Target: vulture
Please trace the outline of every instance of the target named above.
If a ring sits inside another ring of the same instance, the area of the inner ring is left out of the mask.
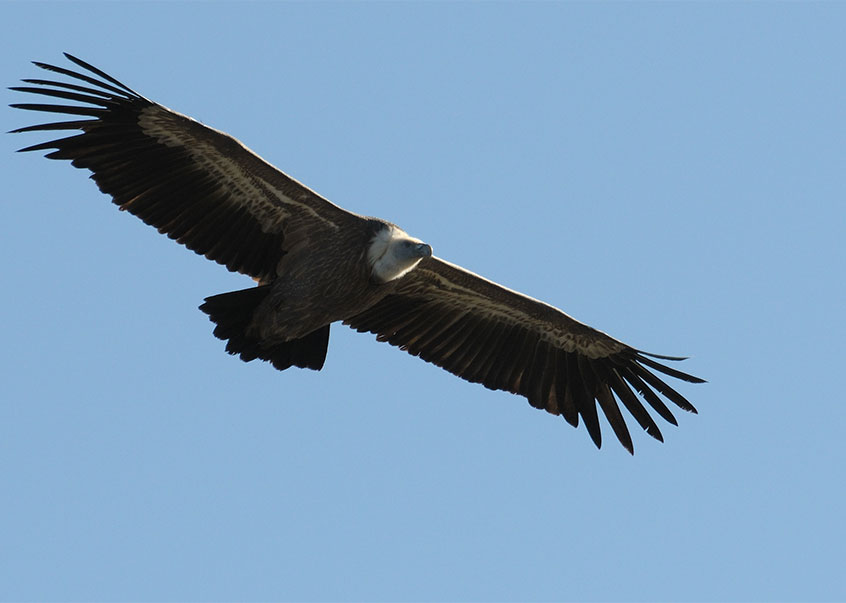
[[[559,309],[498,284],[433,255],[431,246],[390,222],[344,210],[277,169],[234,138],[151,101],[91,64],[65,53],[77,69],[36,62],[35,66],[63,77],[24,80],[14,91],[48,97],[47,102],[12,104],[14,108],[62,115],[62,120],[19,128],[11,133],[69,131],[71,135],[29,146],[19,151],[51,150],[45,157],[70,161],[74,167],[88,169],[100,190],[117,205],[198,254],[254,279],[257,286],[207,297],[200,308],[215,325],[213,335],[226,342],[226,351],[246,361],[262,359],[281,371],[293,366],[317,370],[324,366],[331,323],[338,322],[387,342],[470,382],[524,396],[533,407],[561,416],[576,428],[581,420],[597,448],[602,445],[598,406],[622,446],[633,454],[633,444],[621,407],[652,437],[663,441],[661,431],[645,405],[672,425],[678,425],[665,400],[684,410],[696,413],[692,404],[665,381],[668,377],[692,383],[704,381],[667,365],[684,358],[645,353],[576,320]]]

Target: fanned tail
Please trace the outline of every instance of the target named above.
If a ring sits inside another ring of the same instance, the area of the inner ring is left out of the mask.
[[[225,293],[206,298],[200,308],[216,325],[213,333],[217,337],[227,342],[226,351],[231,354],[240,356],[243,361],[248,362],[258,358],[269,362],[279,370],[284,370],[292,366],[320,370],[324,364],[328,346],[330,325],[326,325],[301,338],[269,345],[248,332],[257,308],[270,292],[270,285],[263,285],[243,290]]]

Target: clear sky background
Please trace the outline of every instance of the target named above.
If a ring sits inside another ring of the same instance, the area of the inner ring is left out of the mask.
[[[44,139],[39,135],[0,136],[0,255],[3,261],[0,433],[0,597],[5,599],[282,600],[846,600],[844,336],[846,289],[846,3],[371,4],[1,3],[0,71],[5,87],[39,74],[30,59],[63,64],[62,50],[90,61],[151,98],[234,135],[271,162],[345,208],[395,221],[451,261],[540,299],[643,350],[693,357],[681,366],[710,383],[678,386],[701,411],[665,428],[664,445],[633,429],[636,455],[630,458],[604,425],[605,446],[598,452],[585,433],[511,395],[475,386],[347,327],[335,326],[324,371],[279,371],[228,356],[198,306],[207,295],[249,286],[249,281],[189,252],[112,206],[80,169],[12,150]],[[28,125],[43,117],[3,107],[2,130]],[[6,89],[3,105],[24,100]]]

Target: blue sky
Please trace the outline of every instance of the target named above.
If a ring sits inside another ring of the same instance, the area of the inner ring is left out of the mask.
[[[598,452],[586,434],[512,396],[473,385],[347,328],[334,326],[324,371],[280,371],[229,357],[198,306],[205,296],[247,286],[249,281],[181,248],[111,205],[79,169],[12,150],[42,140],[36,135],[2,136],[1,255],[5,272],[0,421],[0,597],[10,600],[829,600],[846,598],[843,375],[846,160],[846,5],[838,3],[529,3],[525,4],[0,3],[4,25],[0,68],[6,87],[39,72],[27,61],[61,62],[64,50],[90,61],[152,99],[234,135],[274,164],[345,208],[391,220],[432,245],[438,255],[549,303],[643,350],[693,356],[682,366],[710,383],[679,386],[701,411],[665,429],[664,445],[634,431],[634,458],[611,440]],[[40,118],[4,107],[3,131]],[[22,99],[6,90],[3,105]]]

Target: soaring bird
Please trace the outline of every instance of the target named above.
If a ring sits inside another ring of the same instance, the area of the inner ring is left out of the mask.
[[[29,146],[20,151],[51,150],[47,158],[70,160],[74,167],[89,169],[100,190],[110,196],[114,203],[193,251],[256,280],[258,286],[208,297],[200,307],[215,324],[214,336],[226,341],[226,351],[246,361],[262,359],[282,371],[292,366],[320,370],[325,362],[331,323],[340,321],[472,382],[525,397],[533,407],[561,416],[576,428],[581,419],[597,448],[602,445],[597,403],[621,444],[633,454],[633,444],[619,403],[649,435],[663,442],[662,434],[643,402],[670,424],[678,425],[664,399],[687,411],[696,412],[692,404],[656,373],[697,384],[704,381],[658,361],[678,361],[684,358],[648,354],[576,320],[555,307],[502,286],[433,255],[431,247],[390,222],[345,211],[271,165],[234,138],[151,101],[89,63],[65,54],[81,71],[34,61],[35,66],[65,77],[58,79],[26,79],[11,90],[53,98],[62,104],[22,103],[11,107],[70,116],[69,120],[28,126],[12,132],[73,131],[72,135]]]

